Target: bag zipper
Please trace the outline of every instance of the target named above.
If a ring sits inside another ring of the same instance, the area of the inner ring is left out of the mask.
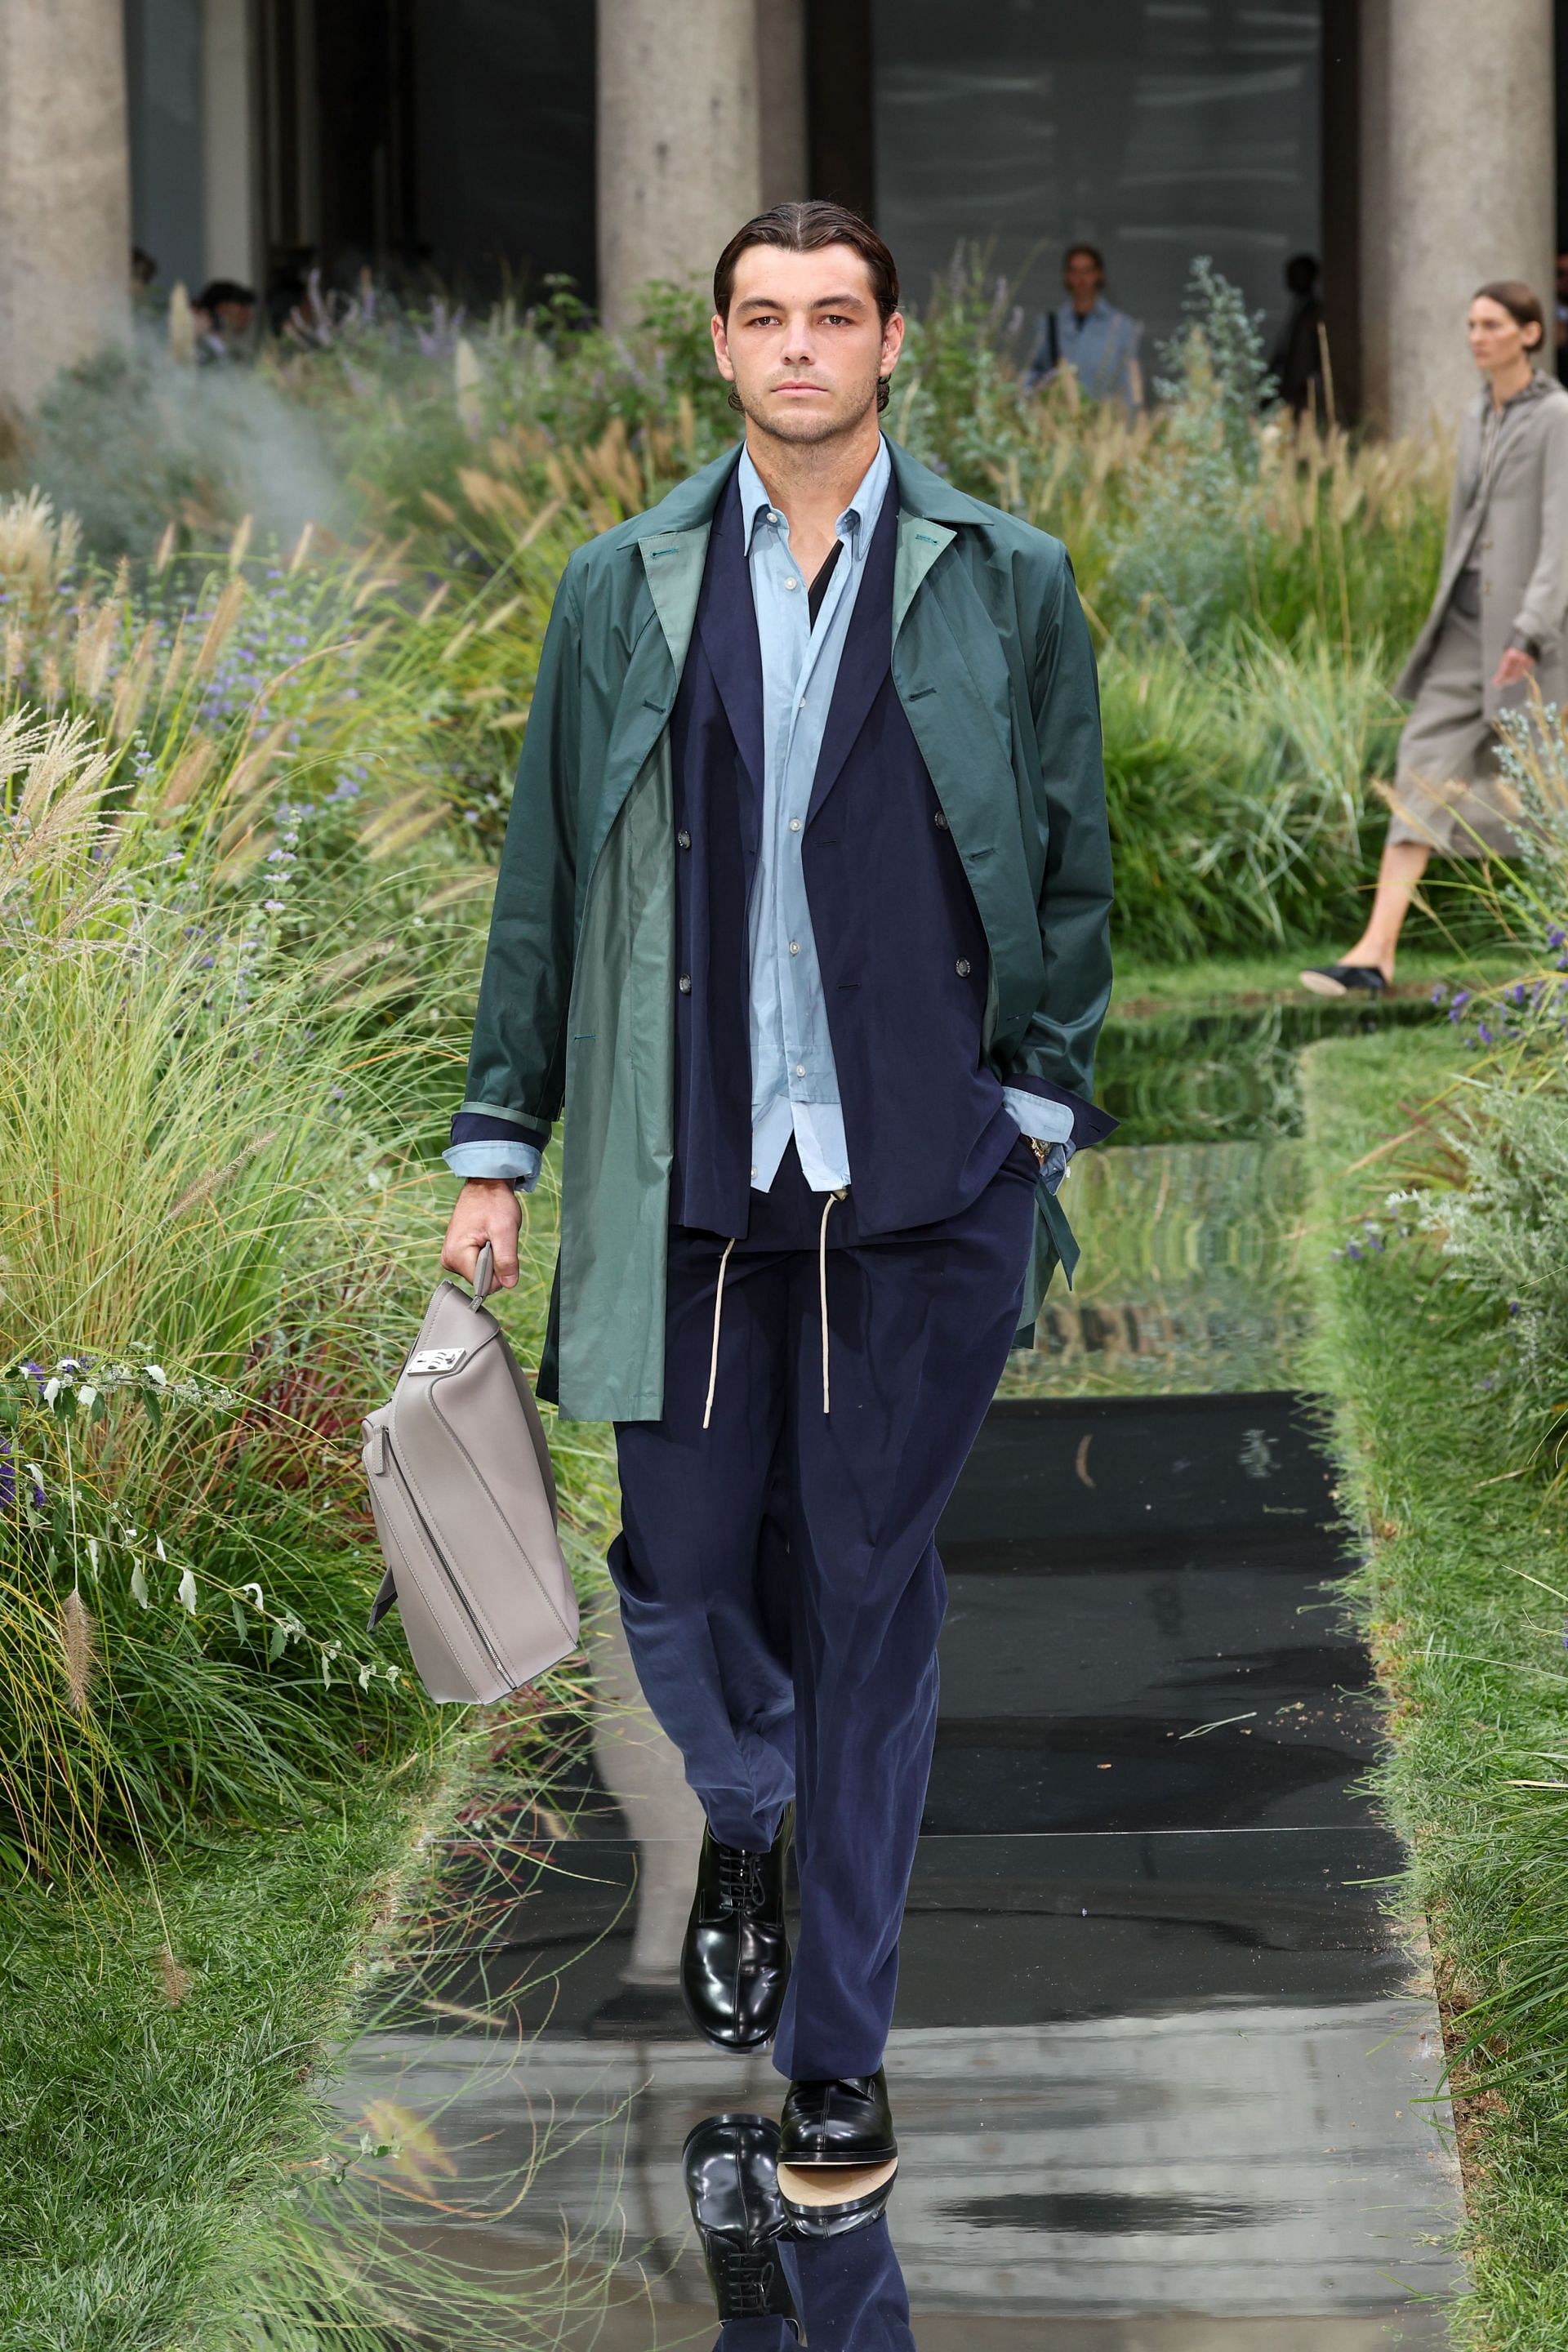
[[[439,1546],[421,1509],[408,1478],[391,1443],[390,1435],[384,1423],[380,1431],[382,1461],[380,1466],[383,1475],[393,1475],[426,1543],[427,1550],[445,1577],[468,1622],[474,1637],[497,1673],[504,1678],[510,1673],[478,1617],[466,1591]]]

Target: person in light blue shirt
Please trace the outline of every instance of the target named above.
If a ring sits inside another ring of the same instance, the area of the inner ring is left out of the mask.
[[[1092,646],[1063,548],[920,467],[879,428],[904,338],[896,264],[877,231],[835,205],[782,204],[739,228],[715,267],[710,335],[745,437],[689,483],[573,555],[543,649],[449,1164],[466,1177],[442,1263],[469,1281],[487,1241],[502,1286],[517,1276],[521,1182],[565,1108],[561,1253],[538,1389],[567,1416],[614,1422],[622,1522],[607,1556],[634,1669],[705,1816],[679,1980],[694,2031],[737,2059],[768,2047],[786,2090],[779,2127],[758,2126],[792,2229],[831,2237],[876,2222],[899,2165],[884,2068],[901,1923],[932,1757],[944,1584],[934,1532],[1012,1347],[1031,1328],[1046,1281],[1078,1254],[1050,1171],[1114,1125],[1090,1100],[1093,1045],[1109,992],[1110,856]],[[754,2268],[731,2291],[728,2263],[715,2284],[721,2321],[759,2311]],[[793,1843],[801,1922],[792,1944],[784,1895]]]
[[[1137,321],[1114,308],[1104,297],[1105,264],[1097,247],[1080,243],[1068,247],[1062,265],[1067,299],[1041,321],[1039,340],[1025,380],[1027,390],[1055,380],[1064,366],[1070,367],[1083,393],[1096,401],[1120,399],[1132,417],[1142,408],[1144,394],[1139,352],[1142,330]]]

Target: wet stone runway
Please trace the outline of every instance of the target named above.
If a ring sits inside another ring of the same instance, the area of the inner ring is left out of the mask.
[[[900,2270],[920,2352],[1355,2352],[1445,2343],[1458,2198],[1430,1980],[1385,1914],[1398,1849],[1359,1786],[1380,1745],[1369,1667],[1332,1589],[1348,1564],[1310,1400],[1289,1386],[1227,1390],[1219,1361],[1208,1393],[1160,1393],[1157,1360],[1076,1394],[1048,1393],[1046,1349],[994,1405],[940,1532],[950,1586],[938,1745],[909,1910],[889,2075],[903,2158],[889,2223],[855,2259]],[[444,1973],[439,2014],[411,1991],[354,2050],[338,2095],[347,2116],[416,2118],[426,2164],[437,2150],[442,2210],[417,2205],[415,2234],[499,2284],[556,2262],[568,2228],[560,2346],[622,2352],[712,2343],[715,2325],[680,2182],[679,2147],[693,2122],[723,2107],[776,2112],[783,2086],[765,2059],[728,2059],[691,2036],[674,1981],[700,1822],[675,1758],[642,1708],[613,1614],[592,1626],[595,1721],[506,1861],[455,1858],[479,1895]],[[841,2352],[879,2352],[908,2337],[843,2330],[859,2289],[843,2264],[806,2276],[808,2342]],[[1289,1324],[1274,1312],[1291,1280],[1275,1244],[1239,1359],[1290,1376]],[[1137,1150],[1106,1154],[1091,1209],[1135,1278],[1149,1260],[1113,1222],[1118,1160],[1136,1202],[1148,1191]],[[1257,1134],[1217,1148],[1257,1154]]]
[[[1452,2266],[1436,2244],[1456,2220],[1433,2011],[1380,1907],[1396,1853],[1354,1784],[1377,1748],[1364,1662],[1326,1588],[1341,1563],[1309,1410],[1289,1394],[996,1405],[942,1528],[951,1588],[941,1733],[905,1937],[897,2025],[888,2063],[905,2157],[890,2222],[921,2347],[965,2343],[1321,2352],[1439,2342]],[[614,1630],[600,1626],[597,1654],[615,1701],[570,1792],[571,1834],[542,1837],[446,1995],[492,2027],[436,2031],[412,2016],[361,2045],[346,2095],[437,2116],[475,2215],[526,2158],[543,2121],[558,2145],[516,2213],[460,2222],[466,2258],[501,2273],[543,2257],[564,2213],[587,2262],[617,2273],[584,2339],[630,2352],[690,2340],[706,2317],[676,2158],[689,2125],[721,2105],[774,2108],[781,2087],[765,2061],[730,2061],[689,2036],[674,1982],[697,1822],[673,1759],[636,1707]]]

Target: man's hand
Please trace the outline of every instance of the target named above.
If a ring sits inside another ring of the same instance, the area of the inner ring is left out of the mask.
[[[461,1276],[472,1285],[481,1247],[487,1240],[492,1246],[495,1280],[499,1287],[515,1286],[519,1277],[518,1237],[521,1221],[521,1208],[511,1185],[503,1180],[469,1179],[464,1182],[451,1216],[441,1255],[442,1268]]]
[[[1504,651],[1492,682],[1494,688],[1500,689],[1510,687],[1531,676],[1536,668],[1536,658],[1521,647],[1510,646]]]

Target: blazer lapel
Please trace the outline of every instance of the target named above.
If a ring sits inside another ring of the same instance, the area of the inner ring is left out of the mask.
[[[763,680],[760,641],[745,544],[744,522],[737,475],[731,475],[717,512],[698,613],[698,631],[751,787],[749,809],[742,812],[748,835],[759,833],[764,778]]]
[[[816,815],[838,777],[889,670],[892,646],[891,609],[899,527],[896,487],[889,481],[849,621],[808,804],[807,824]]]

